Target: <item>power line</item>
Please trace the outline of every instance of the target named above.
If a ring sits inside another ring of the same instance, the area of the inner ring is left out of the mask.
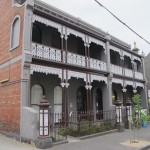
[[[98,1],[96,0],[95,0],[97,3],[107,11],[115,18],[125,26],[135,34],[143,40],[150,45],[150,42],[148,41],[135,31],[125,23],[114,14],[108,9]]]

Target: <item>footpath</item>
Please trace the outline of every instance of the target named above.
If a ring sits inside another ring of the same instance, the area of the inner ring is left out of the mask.
[[[144,149],[143,148],[148,146],[149,144],[150,146],[150,128],[141,128],[139,134],[139,142],[137,143],[130,143],[130,138],[134,139],[133,138],[134,134],[133,130],[130,134],[130,130],[125,130],[125,132],[119,133],[119,132],[101,136],[91,138],[82,140],[80,140],[76,138],[68,137],[69,143],[58,145],[53,146],[52,148],[46,149],[47,150],[150,150],[150,148]],[[0,150],[39,150],[32,144],[27,144],[21,143],[11,138],[9,138],[1,134],[0,135]]]

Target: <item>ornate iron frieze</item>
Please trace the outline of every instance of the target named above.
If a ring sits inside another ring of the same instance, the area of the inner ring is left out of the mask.
[[[123,87],[123,80],[116,78],[112,78],[112,83],[121,84]]]
[[[31,63],[30,74],[33,74],[33,72],[36,72],[48,74],[53,74],[58,75],[59,78],[62,79],[62,69],[55,68],[51,67],[43,66],[32,64]]]
[[[57,23],[42,17],[37,15],[33,15],[32,22],[35,22],[36,21],[46,25],[46,26],[50,26],[58,29],[58,30],[61,34],[61,25]]]
[[[84,79],[85,83],[86,81],[86,74],[84,73],[73,71],[68,71],[68,80],[72,78],[70,77],[74,77],[78,79],[79,78]]]
[[[107,77],[96,75],[91,75],[91,81],[92,83],[95,79],[95,81],[100,81],[98,82],[103,81],[107,84]]]

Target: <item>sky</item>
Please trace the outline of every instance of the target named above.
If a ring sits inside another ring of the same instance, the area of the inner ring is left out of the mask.
[[[117,20],[102,7],[99,6],[95,1],[96,0],[41,0],[72,15],[75,17],[82,19],[82,20],[95,26],[123,41],[131,45],[131,48],[135,47],[134,46],[133,42],[136,42],[136,46],[140,49],[139,54],[141,54],[143,50],[146,56],[150,51],[150,45],[145,42],[132,32],[126,27]],[[143,37],[150,42],[150,0],[97,0],[113,13],[120,19],[133,29],[135,31]]]

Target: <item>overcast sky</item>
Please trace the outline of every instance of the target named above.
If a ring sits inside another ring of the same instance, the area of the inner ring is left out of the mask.
[[[98,5],[95,1],[96,0],[41,0],[64,11],[89,23],[118,38],[131,45],[132,49],[133,47],[133,43],[136,42],[141,54],[142,50],[146,55],[150,52],[150,45],[138,37],[133,33],[126,27],[118,21],[103,8]],[[97,0],[101,3],[118,17],[129,26],[146,39],[150,42],[150,0]]]

